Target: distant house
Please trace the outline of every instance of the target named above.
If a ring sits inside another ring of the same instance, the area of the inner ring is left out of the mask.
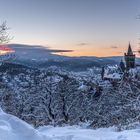
[[[120,71],[118,66],[107,66],[104,70],[104,75],[103,79],[105,80],[114,81],[120,81],[122,79],[122,75],[123,75]]]

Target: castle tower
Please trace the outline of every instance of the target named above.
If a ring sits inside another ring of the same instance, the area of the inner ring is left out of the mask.
[[[125,59],[126,69],[129,70],[130,68],[134,68],[135,66],[135,53],[134,55],[130,44],[129,42],[128,50],[127,53],[124,54]]]

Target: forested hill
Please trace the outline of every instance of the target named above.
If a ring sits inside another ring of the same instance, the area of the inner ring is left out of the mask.
[[[90,122],[90,126],[95,128],[100,127],[118,126],[120,128],[126,127],[133,123],[140,121],[139,115],[140,109],[139,107],[140,103],[140,94],[139,90],[140,82],[139,78],[135,76],[130,77],[122,81],[118,84],[112,83],[108,81],[102,81],[100,73],[102,69],[95,67],[84,72],[71,72],[61,69],[57,67],[49,67],[45,69],[36,69],[18,64],[6,63],[8,64],[1,65],[0,79],[0,107],[7,112],[15,115],[29,123],[35,126],[40,126],[46,124],[46,125],[50,124],[54,125],[77,124],[81,122]]]

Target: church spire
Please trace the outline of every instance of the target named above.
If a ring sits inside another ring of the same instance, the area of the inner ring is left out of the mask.
[[[133,52],[131,46],[129,41],[129,43],[127,55],[133,55]]]

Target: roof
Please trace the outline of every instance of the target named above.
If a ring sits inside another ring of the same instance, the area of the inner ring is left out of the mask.
[[[133,52],[131,46],[129,41],[129,43],[127,55],[133,55]]]
[[[116,80],[118,79],[119,81],[122,77],[122,75],[118,73],[112,73],[114,74],[109,74],[104,76],[104,78],[111,79],[115,79],[113,80],[117,79]]]

